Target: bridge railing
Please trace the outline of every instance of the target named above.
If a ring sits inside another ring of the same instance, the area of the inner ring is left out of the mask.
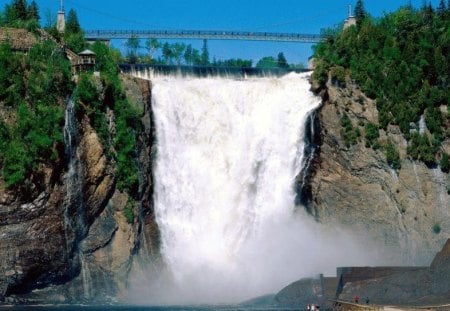
[[[85,38],[89,40],[102,39],[127,39],[132,37],[145,38],[185,39],[201,39],[224,40],[239,40],[262,41],[277,41],[292,42],[317,43],[325,39],[322,35],[312,34],[290,33],[262,32],[238,31],[203,30],[202,30],[87,30],[85,33]]]

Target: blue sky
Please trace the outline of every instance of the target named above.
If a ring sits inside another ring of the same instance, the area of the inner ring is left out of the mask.
[[[64,0],[66,12],[72,8],[76,9],[82,28],[87,29],[184,29],[207,30],[233,30],[279,32],[320,33],[320,29],[335,25],[344,20],[346,16],[348,3],[353,5],[357,0],[130,0],[126,1],[104,0]],[[209,41],[210,56],[219,59],[224,59],[233,57],[257,60],[264,56],[275,56],[282,50],[290,63],[306,62],[308,58],[312,53],[310,44],[230,41]],[[367,11],[374,16],[380,16],[385,12],[394,10],[408,2],[408,0],[366,0],[364,3]],[[40,9],[43,25],[48,15],[55,16],[59,6],[60,0],[36,0]],[[200,50],[202,42],[194,40],[185,43],[191,43]],[[421,6],[423,0],[411,0],[412,4],[417,7]],[[115,41],[114,45],[119,48],[123,47],[123,41]],[[10,1],[0,0],[1,8]],[[437,6],[439,0],[432,0],[432,5]]]

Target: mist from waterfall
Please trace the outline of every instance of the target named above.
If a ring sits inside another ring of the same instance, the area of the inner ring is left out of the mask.
[[[156,220],[161,232],[161,251],[165,267],[158,275],[151,273],[135,276],[130,289],[134,302],[157,304],[222,303],[237,302],[260,295],[276,292],[293,281],[321,273],[334,274],[336,265],[371,264],[370,255],[358,253],[353,240],[344,232],[319,224],[306,214],[303,207],[295,207],[294,181],[304,164],[304,135],[307,118],[319,105],[321,100],[309,91],[308,74],[292,74],[279,78],[250,78],[237,80],[229,78],[181,78],[160,76],[152,79],[152,106],[157,131],[157,157],[154,169],[154,197]]]

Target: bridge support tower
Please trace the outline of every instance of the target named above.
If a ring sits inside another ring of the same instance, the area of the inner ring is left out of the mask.
[[[64,33],[65,29],[65,18],[64,5],[63,0],[61,0],[61,4],[60,9],[57,14],[57,29],[59,33]]]

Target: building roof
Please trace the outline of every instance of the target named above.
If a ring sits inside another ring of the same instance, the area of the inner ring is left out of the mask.
[[[79,55],[82,56],[96,55],[94,52],[88,49],[87,49],[81,52],[77,54]]]

